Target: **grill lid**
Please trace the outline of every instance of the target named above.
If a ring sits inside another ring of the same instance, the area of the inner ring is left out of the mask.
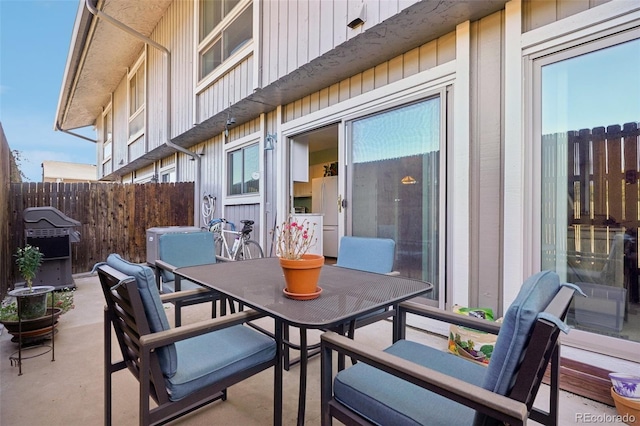
[[[78,221],[70,218],[56,208],[49,206],[45,207],[36,207],[26,208],[23,213],[23,218],[26,229],[63,228],[80,226],[82,224]]]

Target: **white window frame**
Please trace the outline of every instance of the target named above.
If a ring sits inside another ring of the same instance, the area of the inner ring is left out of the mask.
[[[612,1],[521,35],[521,1],[513,0],[506,5],[505,90],[505,114],[504,227],[505,231],[504,244],[504,282],[519,282],[540,269],[540,194],[540,167],[541,155],[534,115],[539,97],[535,96],[532,79],[535,60],[543,56],[578,47],[582,43],[613,35],[640,25],[640,5],[636,2]],[[633,361],[637,355],[638,343],[577,330],[573,330],[568,336],[562,336],[564,344]],[[505,287],[504,306],[508,306],[514,299],[517,288],[510,289]]]
[[[133,143],[146,133],[146,124],[147,126],[146,117],[147,79],[146,60],[146,51],[138,59],[134,65],[129,71],[127,75],[127,125],[128,123],[127,131],[129,135],[128,140],[128,144]],[[142,105],[135,111],[131,111],[131,95],[130,88],[131,80],[136,77],[139,71],[144,72],[143,84],[144,92]],[[142,113],[143,120],[143,124],[140,130],[133,134],[130,133],[130,126],[132,121],[140,116]]]
[[[223,152],[223,206],[250,204],[257,204],[262,202],[262,195],[264,192],[264,143],[260,132],[254,133],[225,144]],[[259,189],[257,193],[230,195],[228,193],[228,163],[229,153],[236,150],[250,146],[256,144],[258,145],[259,155]]]
[[[175,164],[170,165],[172,166],[168,166],[160,168],[159,173],[159,182],[164,183],[172,183],[177,182],[177,174]],[[163,180],[165,176],[168,176],[168,180]]]
[[[200,42],[197,42],[195,57],[197,61],[195,68],[196,93],[200,92],[229,71],[248,56],[253,53],[256,34],[255,16],[256,12],[253,0],[243,0],[235,6],[233,11],[223,18],[219,24]],[[205,76],[201,76],[200,73],[202,56],[222,34],[247,8],[252,8],[253,19],[252,40],[243,46],[226,59],[217,67]],[[200,40],[200,6],[201,2],[197,1],[194,6],[196,19],[195,32],[195,40]]]
[[[112,160],[113,156],[113,115],[112,102],[110,102],[104,110],[101,118],[102,120],[102,165]],[[106,132],[106,116],[111,114],[111,127],[110,132],[106,133],[110,136],[106,138],[104,136]],[[109,155],[106,155],[106,148],[108,144],[110,148],[109,151]]]

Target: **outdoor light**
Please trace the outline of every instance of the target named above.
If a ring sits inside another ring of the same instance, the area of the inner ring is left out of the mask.
[[[407,175],[401,179],[401,183],[405,185],[410,185],[415,184],[417,183],[416,179],[409,175]]]
[[[363,25],[366,21],[366,7],[364,3],[353,6],[349,14],[349,18],[353,17],[347,24],[348,28],[354,29],[361,25]]]
[[[236,119],[228,114],[228,115],[225,126],[225,136],[228,137],[229,135],[229,126],[230,126],[236,123]]]
[[[272,150],[274,149],[274,145],[277,141],[276,135],[274,134],[267,134],[266,138],[265,139],[265,145],[264,150],[267,151]]]

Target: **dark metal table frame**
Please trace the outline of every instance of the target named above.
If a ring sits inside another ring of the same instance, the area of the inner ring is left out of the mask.
[[[340,329],[343,325],[353,322],[356,318],[389,306],[396,308],[399,303],[428,292],[433,288],[432,284],[408,278],[373,273],[327,265],[322,268],[318,285],[323,291],[318,299],[308,300],[291,300],[284,295],[284,277],[277,258],[264,258],[237,262],[231,262],[179,268],[174,272],[181,277],[218,291],[231,300],[271,316],[275,321],[278,350],[281,357],[284,352],[284,345],[289,343],[282,338],[285,327],[292,326],[302,329]],[[307,353],[306,342],[300,341],[300,385],[298,407],[298,425],[304,424],[304,417],[306,398]],[[393,335],[395,340],[400,334],[394,321]]]

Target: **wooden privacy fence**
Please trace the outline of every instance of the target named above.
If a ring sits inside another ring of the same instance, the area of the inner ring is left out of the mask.
[[[640,130],[636,122],[619,125],[544,135],[542,142],[542,222],[543,262],[556,262],[556,250],[590,261],[582,263],[581,268],[601,271],[610,255],[615,236],[625,233],[633,235],[632,239],[637,250],[636,234],[640,221]],[[560,217],[566,209],[566,217]]]
[[[194,182],[178,183],[117,184],[105,183],[33,183],[11,184],[9,192],[9,250],[13,255],[18,247],[22,247],[25,239],[23,217],[24,208],[51,206],[59,210],[69,217],[80,222],[81,226],[75,229],[81,233],[80,242],[72,244],[72,274],[90,271],[96,262],[104,261],[109,253],[119,253],[125,258],[134,262],[146,262],[146,229],[159,226],[192,226],[194,215]],[[17,270],[13,264],[8,282],[0,283],[2,294],[18,280]]]

